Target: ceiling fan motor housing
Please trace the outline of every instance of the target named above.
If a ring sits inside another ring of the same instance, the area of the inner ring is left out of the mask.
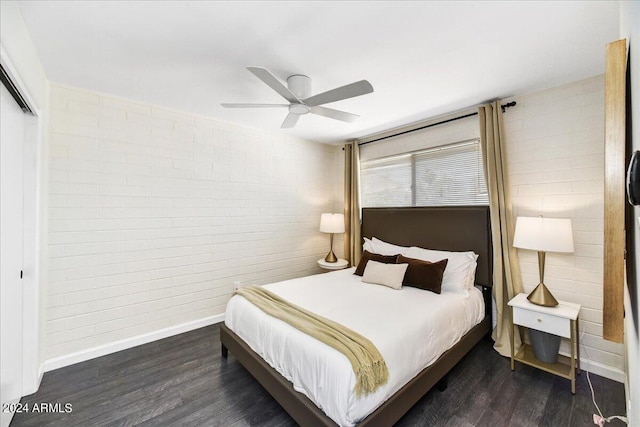
[[[290,91],[300,99],[304,99],[311,96],[311,80],[308,76],[302,75],[293,75],[287,78],[287,86]]]

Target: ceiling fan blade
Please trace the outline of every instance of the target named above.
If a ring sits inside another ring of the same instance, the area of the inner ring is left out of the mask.
[[[357,82],[350,84],[331,90],[312,96],[303,100],[305,104],[311,107],[334,102],[366,94],[373,92],[373,87],[367,80],[362,80]]]
[[[359,116],[355,114],[345,112],[325,107],[315,106],[316,107],[311,107],[310,111],[311,113],[338,120],[346,122],[353,122],[359,118]]]
[[[300,116],[300,115],[292,113],[289,113],[285,119],[281,126],[281,128],[293,128],[297,122]]]
[[[287,100],[292,103],[298,103],[301,101],[295,95],[274,76],[266,69],[261,67],[247,67],[248,70],[270,87]]]
[[[290,105],[288,104],[256,104],[236,103],[223,103],[220,105],[226,108],[268,108],[287,107]]]

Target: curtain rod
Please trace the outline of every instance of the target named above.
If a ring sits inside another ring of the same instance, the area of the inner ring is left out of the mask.
[[[413,129],[382,137],[369,141],[363,142],[358,144],[358,146],[364,145],[375,142],[409,133],[439,125],[470,117],[478,115],[478,112],[475,112],[434,123]],[[506,104],[501,105],[502,111],[504,112],[506,108],[512,107],[516,105],[516,101],[513,101]]]

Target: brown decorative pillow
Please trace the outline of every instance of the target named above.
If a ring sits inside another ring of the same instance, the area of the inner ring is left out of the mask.
[[[444,259],[437,262],[432,262],[411,258],[404,257],[403,255],[398,255],[395,263],[405,263],[409,264],[402,285],[409,286],[431,291],[440,295],[441,291],[442,281],[445,269],[449,259]]]
[[[366,265],[369,260],[371,260],[387,264],[396,264],[396,259],[398,255],[386,255],[374,254],[369,252],[365,250],[361,257],[361,259],[354,274],[359,276],[363,276]]]

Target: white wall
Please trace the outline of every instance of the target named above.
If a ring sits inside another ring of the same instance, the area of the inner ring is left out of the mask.
[[[590,371],[622,382],[624,377],[623,346],[602,339],[604,193],[604,77],[599,76],[564,86],[515,98],[517,106],[507,110],[504,116],[507,147],[508,170],[514,215],[572,218],[575,250],[573,254],[547,253],[545,275],[545,283],[558,299],[582,304],[580,318],[582,353],[582,367]],[[534,251],[518,250],[525,292],[531,291],[539,282],[537,255]],[[561,351],[568,352],[568,347],[564,344]]]
[[[26,123],[24,161],[24,265],[23,294],[24,308],[23,312],[24,346],[23,394],[27,395],[36,391],[41,377],[41,355],[40,346],[42,330],[41,321],[43,316],[41,303],[46,285],[46,240],[47,212],[46,201],[47,173],[47,135],[49,100],[49,84],[35,48],[21,16],[17,2],[2,0],[0,4],[0,54],[3,66],[9,72],[36,116],[25,116]]]
[[[627,400],[627,414],[630,426],[640,425],[640,326],[638,322],[640,315],[639,297],[640,291],[640,281],[629,284],[625,287],[625,342],[627,366],[626,386]],[[632,75],[631,88],[632,92],[631,97],[632,104],[631,110],[626,113],[631,116],[633,124],[633,150],[640,150],[640,80],[639,76],[640,70],[640,2],[623,2],[621,6],[621,38],[626,38],[630,51],[630,55]],[[636,280],[640,280],[640,229],[636,229],[635,263],[638,276]],[[640,228],[640,208],[636,206],[634,224]],[[635,287],[635,298],[631,298],[628,287]]]
[[[3,0],[0,4],[0,42],[7,53],[25,85],[29,94],[33,99],[40,109],[45,109],[49,90],[48,83],[44,70],[40,62],[37,51],[26,28],[17,1]]]
[[[123,347],[122,341],[173,328],[191,322],[220,320],[235,281],[260,284],[321,272],[315,262],[328,252],[328,237],[318,232],[320,213],[333,211],[339,203],[335,192],[343,178],[333,173],[340,148],[231,124],[74,88],[53,84],[51,97],[50,202],[49,244],[50,280],[46,310],[46,334],[45,351],[50,369]]]

